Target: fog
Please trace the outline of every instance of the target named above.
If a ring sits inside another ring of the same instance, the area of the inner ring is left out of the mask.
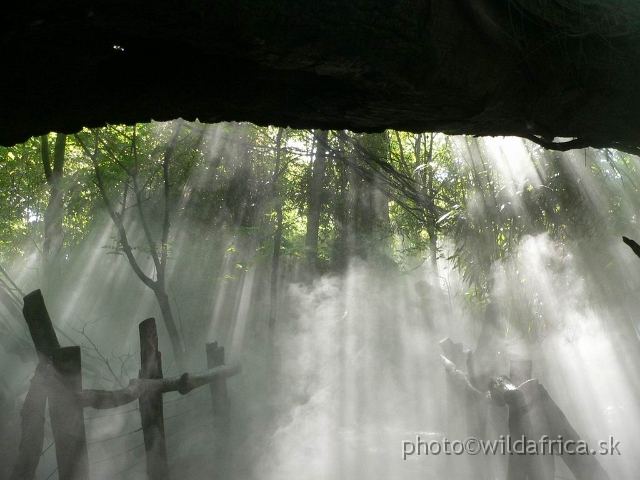
[[[436,269],[419,258],[407,258],[405,268],[393,268],[353,256],[343,272],[311,274],[296,257],[282,260],[274,344],[270,351],[268,338],[270,263],[251,262],[239,246],[244,240],[215,227],[203,232],[178,219],[172,224],[171,253],[167,274],[168,290],[185,348],[190,352],[187,368],[192,374],[206,370],[205,343],[216,341],[225,347],[227,362],[240,362],[243,372],[227,380],[230,412],[228,479],[505,479],[509,455],[412,455],[403,460],[403,441],[463,439],[468,435],[459,427],[466,417],[447,382],[439,342],[446,337],[474,351],[481,332],[485,306],[470,301],[467,283],[450,258],[456,249],[455,238],[444,238]],[[623,227],[611,223],[609,208],[614,193],[602,189],[587,166],[585,153],[566,154],[566,173],[579,180],[589,203],[593,229],[560,242],[541,232],[525,235],[509,257],[495,260],[491,266],[491,302],[500,305],[492,375],[510,375],[510,359],[532,359],[533,377],[539,380],[579,434],[591,445],[611,437],[620,442],[620,455],[596,456],[611,478],[633,478],[640,469],[640,450],[633,436],[640,422],[640,353],[638,311],[640,307],[640,260],[621,242],[621,234],[640,239],[635,213]],[[116,238],[110,218],[104,213],[72,255],[62,255],[45,265],[37,251],[6,269],[23,293],[41,288],[62,345],[83,345],[84,388],[118,389],[137,376],[140,367],[138,324],[147,317],[156,317],[165,376],[180,375],[154,294],[135,277],[124,256],[108,253]],[[137,403],[110,410],[84,409],[91,479],[145,479],[144,447]],[[210,451],[215,435],[209,425],[212,407],[207,387],[184,395],[165,393],[165,430],[172,478],[217,478]],[[0,349],[3,387],[11,401],[2,406],[2,478],[7,478],[16,456],[20,433],[20,408],[36,364]],[[533,185],[547,182],[531,165],[518,139],[493,139],[487,142],[491,167],[512,180],[513,188],[499,193],[518,209],[518,181],[538,175]],[[48,426],[36,479],[58,479],[52,434]],[[487,406],[487,440],[508,434],[508,407]],[[485,190],[471,206],[469,215],[484,216],[483,201],[492,196]],[[476,152],[456,140],[458,155],[473,164]],[[13,329],[29,341],[26,327],[2,310]],[[556,459],[556,478],[573,478],[560,459]],[[132,238],[142,238],[141,226],[131,219],[128,227]],[[620,182],[619,198],[638,196]],[[140,257],[144,271],[152,272],[152,259]],[[109,371],[101,357],[108,358],[115,373]]]

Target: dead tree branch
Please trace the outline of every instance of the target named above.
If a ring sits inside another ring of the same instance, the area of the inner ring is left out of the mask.
[[[634,240],[630,239],[627,237],[623,236],[622,238],[623,242],[629,246],[632,250],[634,254],[640,258],[640,245],[636,242]]]

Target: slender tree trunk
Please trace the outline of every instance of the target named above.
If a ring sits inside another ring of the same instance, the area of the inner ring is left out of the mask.
[[[390,225],[389,202],[388,198],[383,192],[385,188],[381,178],[381,174],[378,174],[370,188],[372,201],[371,199],[375,224],[384,231]],[[372,142],[373,152],[379,159],[389,162],[389,141],[385,134],[371,134],[368,136]]]
[[[89,149],[80,136],[76,135],[76,139],[87,156],[92,160],[96,177],[96,182],[108,212],[117,229],[120,242],[124,254],[137,277],[149,288],[153,291],[158,302],[171,343],[177,368],[182,371],[186,370],[185,354],[166,291],[166,267],[168,259],[168,244],[170,228],[170,190],[169,167],[176,149],[182,124],[179,120],[172,138],[165,151],[162,165],[164,190],[164,212],[161,243],[159,255],[156,243],[152,236],[145,212],[142,207],[143,202],[142,193],[144,186],[140,187],[137,174],[138,170],[138,158],[136,130],[134,126],[131,148],[136,166],[132,169],[123,168],[131,180],[140,223],[144,232],[157,275],[155,280],[143,272],[133,253],[133,249],[129,242],[123,219],[126,212],[126,202],[129,189],[125,188],[120,211],[116,211],[108,195],[98,160],[99,146],[99,139],[97,131],[94,136],[93,152]]]
[[[319,264],[318,254],[319,234],[320,220],[322,209],[322,191],[325,175],[327,156],[328,131],[318,130],[314,132],[316,139],[316,151],[312,169],[312,175],[308,192],[308,201],[307,228],[305,242],[306,257],[309,264],[312,268],[318,268]]]
[[[433,144],[434,136],[432,132],[429,137],[429,144],[427,148],[425,134],[416,134],[414,141],[414,148],[416,175],[420,193],[429,204],[433,205],[435,196],[434,181],[434,171],[432,163],[433,159]],[[426,219],[427,232],[429,237],[429,257],[433,273],[437,275],[438,271],[437,266],[437,234],[436,219],[430,213]]]
[[[164,323],[170,339],[175,358],[176,364],[179,370],[185,370],[185,354],[180,340],[180,336],[172,311],[170,307],[169,298],[164,288],[157,287],[153,289],[155,295],[161,310]]]
[[[347,177],[346,206],[346,226],[345,230],[346,234],[346,263],[348,263],[349,258],[357,254],[358,250],[358,242],[357,237],[359,229],[358,222],[358,213],[360,209],[360,193],[359,182],[362,180],[353,168],[349,167],[346,170]],[[353,163],[357,162],[356,152],[345,144],[346,154]]]
[[[277,315],[278,289],[280,253],[283,235],[283,213],[282,200],[278,190],[278,180],[280,175],[281,153],[281,146],[283,129],[279,128],[276,139],[276,160],[272,179],[273,193],[275,201],[276,223],[276,227],[274,235],[274,247],[272,260],[270,294],[270,306],[268,328],[269,353],[273,353],[275,334],[275,330]]]
[[[380,165],[375,164],[373,175],[369,180],[359,176],[354,178],[355,190],[357,199],[354,211],[354,216],[356,229],[358,254],[363,258],[373,258],[372,255],[379,260],[390,253],[390,243],[378,237],[389,229],[390,219],[389,214],[388,199],[383,192],[384,187]],[[357,140],[360,146],[367,145],[362,149],[356,149],[354,153],[358,164],[365,164],[368,156],[377,158],[380,163],[388,160],[387,141],[381,134],[368,134]]]
[[[391,258],[392,254],[391,226],[391,222],[389,204],[389,198],[383,193],[384,186],[379,177],[376,179],[377,186],[373,191],[376,219],[378,229],[384,237],[377,242],[381,245],[381,253],[385,256]],[[390,155],[389,143],[385,134],[379,134],[380,156],[388,162]]]
[[[333,203],[334,211],[334,216],[337,227],[337,237],[332,250],[331,262],[334,269],[340,270],[344,268],[347,263],[349,240],[348,209],[349,200],[348,181],[349,183],[347,167],[343,161],[336,160],[335,165],[338,181],[338,191],[335,199]]]
[[[383,230],[389,228],[391,220],[390,217],[389,200],[387,196],[377,188],[373,192],[375,209],[377,221],[378,221]]]
[[[427,165],[425,169],[427,177],[426,193],[430,202],[434,202],[435,197],[433,159],[433,146],[434,134],[431,132],[426,162]],[[430,256],[433,273],[437,275],[438,273],[437,256],[437,235],[436,220],[432,215],[428,215],[427,220],[427,228],[429,237],[430,251]]]
[[[65,134],[59,133],[56,137],[54,148],[53,165],[50,157],[48,136],[41,136],[41,146],[42,160],[46,179],[50,189],[50,195],[48,204],[44,214],[45,230],[45,237],[43,247],[43,251],[46,256],[55,255],[61,248],[63,239],[62,234],[62,228],[64,212],[63,199],[63,193],[61,187],[65,156],[66,138]]]

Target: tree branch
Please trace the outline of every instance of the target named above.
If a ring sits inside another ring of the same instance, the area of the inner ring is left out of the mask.
[[[149,277],[143,272],[133,254],[132,249],[129,243],[124,225],[121,216],[115,211],[107,194],[102,173],[97,160],[98,144],[97,132],[93,153],[89,150],[78,134],[74,135],[76,139],[85,153],[91,160],[93,164],[96,177],[96,182],[108,212],[119,234],[122,249],[130,264],[135,273],[143,283],[153,290],[157,288],[155,281]]]
[[[632,250],[634,254],[640,258],[640,246],[638,243],[633,240],[623,236],[622,238],[624,243],[628,245]]]
[[[54,154],[53,163],[52,178],[54,182],[59,182],[62,176],[63,172],[65,158],[66,140],[66,134],[58,133],[56,136],[56,140],[54,146]]]
[[[440,215],[435,206],[433,199],[427,199],[418,190],[414,179],[398,171],[388,162],[379,158],[365,147],[356,139],[343,132],[336,133],[345,143],[349,143],[360,153],[359,157],[369,166],[378,166],[379,170],[373,168],[369,171],[348,158],[328,145],[328,147],[337,157],[368,182],[372,184],[387,197],[395,202],[411,215],[421,222],[426,224],[426,216],[431,215],[436,219]],[[412,207],[403,200],[403,198],[412,200],[418,207]],[[376,175],[382,182],[374,182]],[[381,183],[387,186],[383,189]],[[399,196],[395,191],[400,192]]]
[[[1,265],[0,268],[0,273],[5,276],[13,288],[20,296],[24,297],[24,293],[22,291],[12,279],[6,271]],[[17,297],[16,300],[18,300]]]
[[[546,149],[564,152],[575,149],[593,148],[595,149],[612,148],[634,155],[640,155],[640,147],[633,145],[622,144],[618,142],[605,142],[593,141],[589,139],[577,138],[564,142],[556,142],[531,134],[523,135],[521,136],[527,139]]]

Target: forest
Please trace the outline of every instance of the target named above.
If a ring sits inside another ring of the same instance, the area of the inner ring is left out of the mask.
[[[0,371],[0,480],[337,480],[605,480],[638,478],[640,460],[636,431],[640,421],[640,190],[640,3],[632,0],[193,0],[182,2],[91,0],[87,2],[25,0],[5,9],[0,37]]]
[[[209,124],[181,120],[86,128],[74,134],[49,133],[0,150],[0,322],[2,478],[86,478],[63,470],[56,432],[56,401],[50,397],[32,477],[20,477],[15,470],[27,450],[23,409],[37,363],[26,295],[40,289],[61,346],[80,346],[82,389],[123,390],[142,373],[142,320],[155,317],[162,365],[158,378],[201,372],[226,362],[242,366],[219,390],[175,388],[164,390],[164,461],[169,470],[153,472],[142,401],[105,410],[86,400],[84,411],[86,474],[92,478],[152,478],[522,478],[509,455],[406,456],[408,441],[475,438],[495,439],[517,431],[510,397],[486,386],[500,375],[510,376],[516,387],[533,377],[545,386],[565,422],[591,445],[613,437],[622,454],[551,463],[551,470],[527,478],[632,478],[639,467],[633,428],[640,420],[638,292],[640,261],[621,237],[639,238],[640,164],[636,156],[610,148],[556,152],[516,137],[477,137],[387,130],[372,135],[344,130],[300,130],[238,122]],[[205,365],[213,341],[224,347],[222,363]],[[516,383],[517,366],[529,362],[523,377]],[[486,391],[504,401],[485,404]],[[537,433],[538,412],[533,408],[531,420]]]

